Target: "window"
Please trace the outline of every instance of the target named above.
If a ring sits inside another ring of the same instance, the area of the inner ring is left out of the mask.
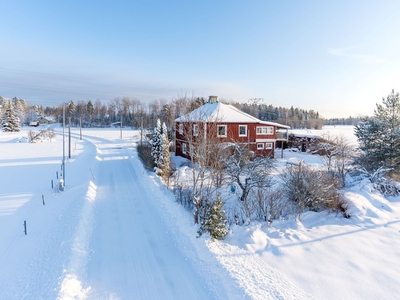
[[[216,130],[218,130],[217,135],[219,137],[226,137],[227,135],[226,131],[228,130],[226,130],[227,126],[225,125],[218,125],[218,129]]]
[[[239,125],[239,136],[247,136],[247,125]]]
[[[179,134],[183,134],[183,124],[179,124]]]
[[[185,154],[186,154],[186,143],[183,143],[182,146],[182,153]]]
[[[264,144],[262,143],[257,143],[257,150],[263,150],[264,148]]]
[[[265,145],[265,149],[273,149],[273,143],[266,143]]]
[[[194,136],[198,136],[198,125],[197,124],[193,124],[193,134]]]
[[[194,149],[193,145],[190,144],[189,147],[189,152],[190,152],[189,154],[192,158],[194,155]]]
[[[257,135],[262,134],[273,134],[274,132],[274,127],[272,126],[264,126],[260,127],[257,127],[256,129],[256,133]]]

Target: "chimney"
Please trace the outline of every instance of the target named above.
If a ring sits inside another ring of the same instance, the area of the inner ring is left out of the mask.
[[[217,97],[219,96],[209,96],[209,100],[208,103],[214,103],[218,102]]]

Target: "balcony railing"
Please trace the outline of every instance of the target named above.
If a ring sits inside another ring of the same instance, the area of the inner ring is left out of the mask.
[[[287,138],[287,133],[285,132],[277,132],[276,135],[276,140],[285,140],[286,142]]]

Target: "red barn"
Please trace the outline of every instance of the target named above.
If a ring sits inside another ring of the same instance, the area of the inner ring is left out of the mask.
[[[205,143],[209,140],[213,140],[223,144],[239,143],[248,145],[250,150],[257,156],[261,155],[273,157],[275,148],[276,141],[286,141],[287,134],[277,133],[277,128],[283,128],[287,130],[289,126],[282,125],[277,123],[262,121],[241,111],[232,105],[224,104],[217,101],[215,96],[210,96],[210,101],[186,115],[180,117],[175,120],[175,155],[190,158],[190,152],[189,145],[194,145],[198,142]],[[188,143],[189,140],[193,141]]]

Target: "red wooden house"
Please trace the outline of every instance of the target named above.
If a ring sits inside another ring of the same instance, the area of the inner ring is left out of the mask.
[[[276,123],[263,121],[243,112],[231,105],[221,103],[217,101],[215,96],[210,96],[209,102],[198,108],[186,115],[180,117],[175,120],[175,155],[190,158],[191,151],[189,147],[190,144],[195,145],[197,140],[203,143],[207,143],[207,140],[217,140],[221,145],[226,144],[238,143],[248,145],[250,150],[257,156],[261,155],[273,157],[276,144],[277,141],[286,141],[287,134],[277,133],[277,128],[286,129],[291,127]],[[188,143],[189,138],[192,142]]]

